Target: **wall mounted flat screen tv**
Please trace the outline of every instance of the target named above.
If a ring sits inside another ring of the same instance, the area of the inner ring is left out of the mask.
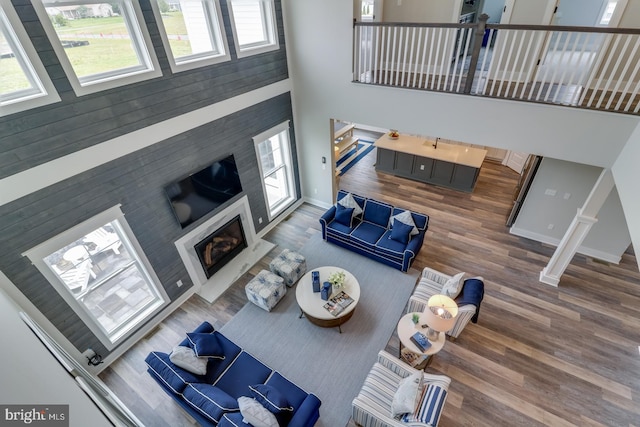
[[[233,155],[229,155],[186,177],[165,187],[165,192],[169,199],[173,211],[178,221],[183,228],[196,221],[217,208],[236,195],[242,192],[242,188],[235,160]]]

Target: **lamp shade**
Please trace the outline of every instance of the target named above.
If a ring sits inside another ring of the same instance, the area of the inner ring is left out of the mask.
[[[427,306],[424,311],[424,319],[429,327],[434,330],[440,332],[444,332],[449,330],[455,325],[455,318],[458,313],[458,307],[454,300],[444,295],[433,295],[428,301]]]

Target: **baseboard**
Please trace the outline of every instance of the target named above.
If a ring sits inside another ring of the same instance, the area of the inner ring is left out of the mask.
[[[325,209],[329,209],[333,204],[327,203],[323,201],[306,197],[304,199],[305,202],[318,207]]]
[[[513,226],[509,229],[510,234],[547,244],[556,247],[560,244],[560,239],[555,238]],[[607,262],[615,264],[619,264],[621,260],[621,255],[613,254],[596,249],[587,247],[582,245],[578,248],[577,252],[583,255],[587,256]]]

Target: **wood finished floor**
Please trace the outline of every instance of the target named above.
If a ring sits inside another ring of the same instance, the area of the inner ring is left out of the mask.
[[[435,356],[428,372],[445,374],[453,378],[440,426],[640,426],[640,275],[633,250],[626,251],[620,265],[611,265],[580,255],[575,256],[557,288],[540,283],[537,277],[553,252],[553,247],[510,235],[504,225],[517,178],[514,172],[496,163],[484,162],[475,192],[469,194],[423,184],[374,172],[375,150],[340,178],[340,188],[429,214],[430,224],[423,247],[414,264],[417,269],[427,266],[452,274],[461,271],[484,277],[486,288],[478,323],[469,325],[457,340],[447,342],[443,350]],[[182,426],[194,423],[156,384],[145,371],[144,358],[150,350],[169,350],[190,330],[206,318],[220,328],[245,304],[244,285],[284,247],[299,248],[313,235],[319,232],[318,218],[324,210],[305,203],[264,238],[279,245],[211,306],[196,295],[191,298],[121,358],[105,370],[101,377],[147,426]],[[392,335],[386,349],[397,355],[398,339]],[[348,401],[355,396],[343,396]]]

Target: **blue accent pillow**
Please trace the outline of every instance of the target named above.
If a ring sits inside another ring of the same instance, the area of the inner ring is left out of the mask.
[[[208,357],[221,359],[225,359],[224,353],[215,335],[206,333],[187,333],[187,338],[189,342],[189,346],[193,349],[197,357]]]
[[[352,228],[352,221],[354,210],[354,208],[347,208],[337,203],[336,208],[335,220],[339,223]]]
[[[293,414],[293,408],[289,403],[286,397],[278,390],[270,385],[262,384],[258,384],[256,385],[249,386],[252,396],[266,408],[275,415],[280,426],[286,426],[290,420]]]
[[[408,225],[396,219],[393,223],[390,236],[389,237],[394,240],[405,244],[409,242],[410,234],[413,229],[413,225]]]

